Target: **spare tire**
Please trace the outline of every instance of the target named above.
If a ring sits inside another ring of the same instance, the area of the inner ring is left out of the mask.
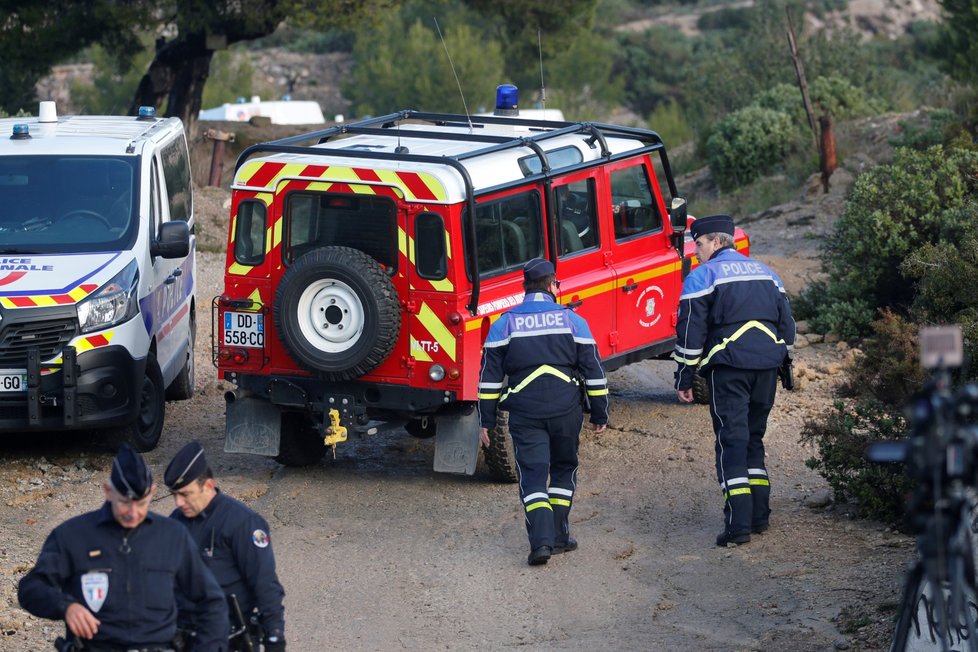
[[[358,250],[346,247],[323,247],[301,256],[285,272],[276,291],[274,305],[274,322],[276,331],[288,353],[302,366],[333,382],[355,379],[371,371],[384,361],[393,349],[400,331],[400,307],[396,291],[390,278],[373,258]]]

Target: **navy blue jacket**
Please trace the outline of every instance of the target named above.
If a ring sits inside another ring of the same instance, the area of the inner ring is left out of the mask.
[[[150,644],[170,644],[176,634],[177,594],[194,604],[199,625],[194,651],[199,652],[218,652],[227,648],[228,620],[226,601],[215,578],[202,562],[197,548],[185,529],[171,520],[150,512],[139,526],[131,529],[123,528],[113,517],[110,503],[106,502],[101,509],[72,518],[56,527],[45,541],[35,566],[19,583],[18,598],[22,607],[37,617],[62,620],[70,603],[75,602],[88,607],[101,622],[93,641],[108,646],[132,647]]]
[[[186,526],[202,554],[205,562],[217,579],[225,595],[235,594],[245,618],[251,610],[257,608],[266,637],[271,636],[284,637],[284,591],[277,577],[274,557],[266,520],[243,503],[218,491],[207,507],[196,517],[188,520],[178,508],[170,517]]]
[[[496,406],[526,416],[549,418],[566,415],[581,405],[581,381],[584,385],[591,405],[590,422],[605,425],[608,420],[608,395],[607,382],[593,337],[585,320],[570,310],[556,303],[549,293],[540,291],[527,294],[522,303],[501,315],[491,327],[484,345],[479,391],[480,424],[485,428],[496,427]]]
[[[716,365],[725,365],[742,369],[769,369],[779,367],[793,346],[795,338],[795,324],[781,279],[769,267],[729,247],[716,252],[710,260],[694,269],[685,280],[680,298],[676,345],[673,357],[679,364],[675,376],[677,390],[690,389],[696,368],[704,370]]]

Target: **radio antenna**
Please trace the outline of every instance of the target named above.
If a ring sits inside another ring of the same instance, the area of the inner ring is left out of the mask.
[[[434,23],[440,39],[443,45],[444,49],[459,91],[467,121],[471,132],[474,129],[463,93],[459,78],[456,71],[445,39],[440,29],[437,18],[433,18]]]
[[[546,120],[546,92],[544,80],[544,72],[542,50],[542,42],[541,31],[538,27],[538,53],[540,64],[541,88],[541,106],[543,110],[543,116]]]

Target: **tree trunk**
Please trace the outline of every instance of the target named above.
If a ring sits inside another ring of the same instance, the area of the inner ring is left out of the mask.
[[[820,167],[822,184],[824,193],[829,193],[829,180],[837,166],[836,145],[832,122],[830,116],[826,115],[819,116],[820,134]]]
[[[206,48],[204,35],[200,33],[191,33],[168,42],[158,41],[154,60],[140,82],[129,113],[136,114],[140,106],[150,105],[159,110],[166,99],[166,117],[180,117],[189,131],[196,122],[202,103],[203,88],[208,76],[213,51]]]

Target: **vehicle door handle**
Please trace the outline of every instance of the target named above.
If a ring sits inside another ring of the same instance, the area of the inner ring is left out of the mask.
[[[176,280],[174,275],[172,273],[171,275],[167,277],[163,282],[167,285],[173,284]]]
[[[583,300],[577,300],[579,301],[574,301],[564,305],[569,309],[574,310],[579,307],[583,304]]]
[[[172,276],[177,277],[181,276],[183,272],[182,268],[177,267],[172,273]]]
[[[623,286],[622,288],[623,292],[628,293],[635,290],[639,287],[639,284],[635,283],[636,284],[631,284]]]

